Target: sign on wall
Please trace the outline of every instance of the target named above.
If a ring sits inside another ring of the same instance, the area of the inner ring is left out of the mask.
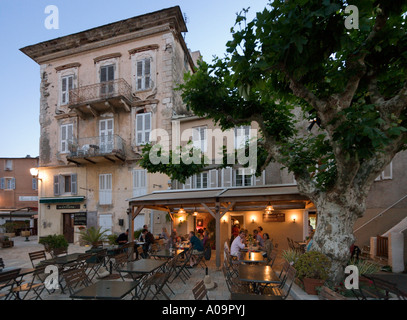
[[[285,222],[285,213],[283,212],[274,211],[274,212],[269,214],[265,213],[263,215],[263,222]]]
[[[85,212],[74,213],[74,225],[87,225],[87,213]]]

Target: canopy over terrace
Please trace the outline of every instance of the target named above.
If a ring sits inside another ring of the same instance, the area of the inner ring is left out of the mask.
[[[132,198],[128,200],[131,211],[129,215],[129,222],[130,230],[134,229],[134,218],[144,209],[150,209],[168,212],[172,219],[174,214],[182,207],[186,211],[197,210],[211,214],[215,218],[216,224],[216,265],[219,269],[221,265],[220,260],[221,253],[220,228],[221,219],[227,212],[232,211],[264,210],[269,203],[275,207],[289,209],[304,209],[310,202],[308,198],[300,194],[296,186],[279,186],[238,187],[189,190],[176,190],[158,191],[142,196]],[[133,239],[133,235],[131,231],[129,234],[131,242]]]

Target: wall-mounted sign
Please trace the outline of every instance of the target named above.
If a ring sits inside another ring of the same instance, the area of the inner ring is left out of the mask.
[[[87,225],[87,213],[85,212],[74,213],[74,225]]]
[[[266,214],[268,213],[263,214],[263,222],[285,222],[285,213],[276,211],[272,212],[274,213]]]
[[[56,209],[58,210],[75,209],[75,210],[80,209],[80,204],[65,204],[61,205],[56,205]]]

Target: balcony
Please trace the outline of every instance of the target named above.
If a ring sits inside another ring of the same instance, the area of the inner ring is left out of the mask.
[[[126,158],[125,151],[125,144],[122,138],[117,135],[104,135],[104,136],[81,138],[74,141],[69,145],[69,152],[67,156],[68,162],[79,164],[96,164],[106,162],[116,163],[117,161],[124,162]]]
[[[121,112],[130,112],[133,99],[131,86],[123,79],[119,79],[111,81],[104,82],[86,86],[82,86],[78,88],[69,91],[69,108],[75,111],[81,118],[96,117],[103,113],[108,112],[116,113]]]

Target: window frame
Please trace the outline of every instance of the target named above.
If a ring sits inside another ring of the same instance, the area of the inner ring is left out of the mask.
[[[151,141],[152,121],[152,113],[150,112],[146,112],[144,113],[140,113],[136,114],[135,125],[135,142],[136,146],[141,146],[146,144],[150,142]],[[140,117],[142,120],[142,128],[141,130],[139,129],[138,120]],[[149,117],[149,129],[146,129],[146,122],[147,114]],[[139,139],[139,134],[141,134],[141,139]],[[148,139],[146,139],[147,134],[148,135]]]

